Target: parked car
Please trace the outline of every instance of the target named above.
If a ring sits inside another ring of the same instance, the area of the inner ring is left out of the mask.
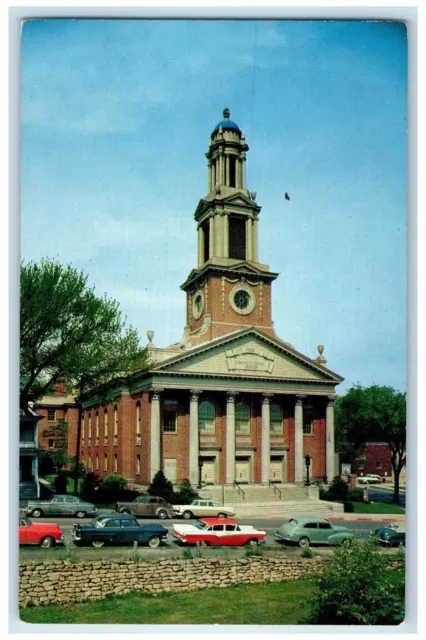
[[[115,511],[119,513],[130,514],[139,517],[157,517],[161,519],[164,519],[173,517],[173,507],[164,498],[153,496],[146,495],[142,496],[139,496],[130,502],[117,502],[115,506]]]
[[[20,517],[19,522],[19,545],[38,545],[45,549],[57,545],[63,545],[64,541],[63,532],[57,523],[36,523],[25,517]]]
[[[282,525],[275,533],[276,538],[281,541],[296,543],[301,547],[307,548],[312,544],[322,544],[333,545],[348,544],[356,537],[345,527],[333,525],[326,519],[313,516],[296,516],[288,522]]]
[[[235,509],[231,507],[226,507],[210,500],[197,499],[192,501],[190,505],[174,505],[173,507],[174,515],[183,517],[185,519],[190,519],[196,517],[198,518],[210,516],[215,516],[223,518],[229,516],[235,516]]]
[[[370,536],[378,540],[379,544],[387,546],[395,546],[397,547],[401,545],[405,546],[405,523],[400,523],[394,522],[388,524],[384,527],[376,529],[370,533]]]
[[[91,523],[85,524],[75,524],[72,533],[72,540],[78,546],[91,545],[97,548],[103,547],[104,544],[115,545],[133,545],[134,542],[146,544],[152,548],[158,547],[166,538],[168,534],[168,530],[160,524],[140,524],[134,516],[127,514],[107,514],[105,515],[98,515]]]
[[[43,501],[29,501],[25,511],[26,514],[36,518],[43,516],[59,515],[63,516],[67,515],[82,518],[96,515],[97,510],[94,504],[86,502],[75,496],[69,495],[56,495],[49,500]]]
[[[188,544],[195,544],[201,546],[217,546],[226,545],[239,546],[246,545],[255,546],[264,541],[266,532],[257,530],[252,526],[240,525],[233,518],[204,518],[189,524],[175,524],[173,530],[174,538],[181,543]]]
[[[382,481],[380,476],[375,474],[366,474],[368,475],[358,477],[358,483],[363,484],[380,484]]]

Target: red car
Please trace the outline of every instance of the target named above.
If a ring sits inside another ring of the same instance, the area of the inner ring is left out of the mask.
[[[253,526],[239,525],[235,519],[229,518],[203,518],[188,524],[175,524],[173,530],[173,534],[176,540],[182,543],[189,544],[195,544],[201,546],[219,546],[226,545],[239,546],[246,545],[255,546],[262,542],[267,532],[256,530]]]
[[[53,523],[33,522],[27,518],[21,518],[19,520],[19,544],[33,544],[38,545],[44,548],[48,548],[57,545],[64,545],[64,540],[63,533],[58,524]]]

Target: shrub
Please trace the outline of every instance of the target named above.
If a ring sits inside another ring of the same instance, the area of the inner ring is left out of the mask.
[[[353,503],[349,501],[346,501],[342,504],[344,504],[344,512],[347,513],[352,513],[354,512],[354,508]]]
[[[386,557],[382,555],[374,541],[368,540],[364,542],[355,541],[351,547],[342,546],[336,547],[331,561],[324,564],[318,572],[311,577],[317,588],[316,593],[309,601],[312,612],[308,624],[375,625],[400,624],[404,619],[404,592],[405,588],[403,578],[396,585],[388,579],[389,572],[385,570]]]
[[[175,496],[173,488],[173,484],[169,481],[160,469],[155,475],[148,489],[148,493],[151,495],[162,497],[169,503],[173,503]]]
[[[301,556],[303,558],[311,558],[313,557],[313,553],[311,548],[309,547],[302,549]]]
[[[173,504],[189,504],[195,499],[199,497],[199,495],[193,488],[190,483],[189,479],[185,478],[178,487],[178,491],[174,493],[173,500]]]
[[[113,491],[123,490],[127,482],[125,478],[117,474],[110,474],[104,478],[100,484],[100,488],[108,490]]]
[[[183,550],[183,554],[182,554],[184,559],[193,559],[192,549],[186,548]]]
[[[362,488],[354,488],[349,491],[348,496],[348,500],[352,502],[363,502],[364,500],[364,489]]]
[[[347,499],[349,488],[348,484],[339,476],[336,476],[333,480],[327,492],[327,499],[330,500],[342,501],[346,501]]]
[[[85,475],[83,479],[80,493],[83,498],[91,502],[94,498],[94,493],[98,486],[100,481],[96,473],[90,472]]]

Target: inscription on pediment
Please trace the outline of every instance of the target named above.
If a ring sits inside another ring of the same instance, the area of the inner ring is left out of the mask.
[[[272,373],[274,366],[274,355],[264,349],[253,346],[242,346],[225,352],[227,365],[229,371],[240,371],[265,372]]]

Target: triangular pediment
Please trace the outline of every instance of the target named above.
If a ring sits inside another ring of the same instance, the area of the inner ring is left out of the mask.
[[[225,192],[222,194],[216,194],[211,198],[201,199],[198,204],[194,214],[195,219],[198,220],[207,211],[218,206],[222,209],[228,209],[233,210],[241,208],[260,211],[261,207],[253,200],[244,193],[240,191],[229,194]]]
[[[238,377],[248,377],[315,382],[339,383],[344,379],[321,365],[293,349],[290,345],[279,340],[268,336],[259,330],[253,328],[238,331],[182,353],[154,367],[152,371],[159,371],[177,374],[203,374]]]

